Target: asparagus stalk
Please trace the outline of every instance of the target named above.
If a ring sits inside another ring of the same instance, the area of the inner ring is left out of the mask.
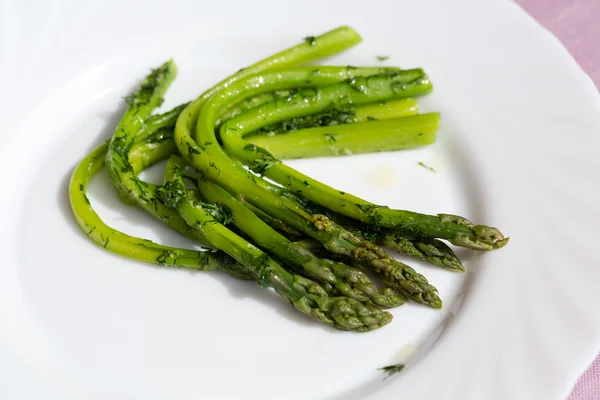
[[[273,124],[267,125],[255,131],[249,133],[244,137],[248,138],[254,136],[272,136],[277,134],[293,132],[305,129],[323,126],[334,126],[353,123],[397,118],[415,115],[418,113],[418,106],[416,101],[410,97],[405,99],[397,99],[376,104],[350,105],[346,105],[341,108],[332,103],[325,111],[311,115],[296,117]],[[262,94],[249,99],[261,98],[262,102],[251,108],[255,108],[276,99],[273,97],[269,100]],[[375,74],[380,74],[389,73],[389,70],[380,70]],[[230,115],[229,120],[243,112],[241,109],[240,112]],[[286,97],[290,97],[298,91],[293,91]]]
[[[363,122],[375,120],[381,120],[398,118],[416,115],[418,114],[418,105],[415,99],[409,98],[399,98],[373,104],[365,104],[354,107],[355,115],[355,122]]]
[[[170,60],[151,72],[143,82],[140,89],[126,98],[129,106],[113,135],[109,145],[106,163],[112,178],[118,191],[123,194],[130,194],[127,176],[123,179],[121,173],[133,174],[133,169],[128,160],[128,153],[134,143],[135,138],[154,109],[162,103],[164,94],[176,75],[176,68],[174,63]]]
[[[359,43],[362,39],[354,29],[346,26],[341,26],[318,36],[310,43],[305,42],[279,52],[233,74],[224,79],[206,91],[195,100],[193,108],[202,108],[206,101],[219,91],[224,89],[241,79],[262,71],[288,67],[310,62],[320,58],[329,56],[345,50]],[[240,99],[240,101],[229,104],[221,111],[221,115],[216,120],[218,126],[221,122],[254,107],[269,101],[286,97],[295,92],[295,88],[287,88],[291,91],[285,94],[275,91],[258,93],[257,96]],[[370,74],[378,72],[398,70],[396,68],[370,68]],[[306,79],[303,86],[323,84],[319,82]]]
[[[173,133],[172,129],[162,128],[147,137],[146,141],[139,143],[134,143],[128,154],[128,160],[136,176],[142,171],[159,162],[166,159],[177,152],[177,148],[173,139]]]
[[[282,187],[274,185],[261,178],[258,183],[272,192],[291,200],[308,213],[313,214],[323,214],[335,224],[343,227],[363,240],[383,246],[387,246],[398,252],[409,255],[418,259],[427,261],[435,265],[458,271],[465,271],[462,263],[449,246],[440,240],[414,237],[407,236],[401,233],[371,226],[337,213],[304,199]]]
[[[248,138],[247,142],[266,150],[274,157],[280,159],[338,156],[408,149],[428,145],[435,142],[436,132],[439,125],[439,115],[435,113],[400,118],[360,123],[321,127],[298,130],[284,135],[267,136],[263,135]]]
[[[234,258],[248,270],[263,287],[271,287],[300,311],[313,318],[339,329],[363,332],[379,328],[389,323],[392,318],[391,314],[382,311],[376,307],[348,297],[329,297],[324,289],[313,281],[298,275],[291,274],[253,245],[235,234],[214,219],[205,204],[194,201],[183,184],[180,172],[175,171],[172,179],[159,189],[161,199],[168,205],[179,212],[190,226],[194,227],[198,232],[216,247],[224,251]]]
[[[137,134],[151,135],[151,128],[144,134],[144,121],[148,120],[150,114],[163,100],[163,95],[174,78],[177,69],[171,60],[164,64],[151,72],[142,84],[140,89],[127,98],[129,107],[122,118],[110,141],[106,157],[106,165],[112,180],[122,198],[128,198],[154,217],[166,223],[181,234],[191,239],[203,242],[203,238],[187,225],[180,215],[164,205],[157,197],[157,186],[140,180],[130,161],[130,152],[135,150]],[[152,129],[172,127],[181,110],[176,110],[161,117],[155,117]],[[143,161],[136,166],[143,167]]]
[[[287,264],[298,270],[298,272],[318,281],[332,285],[341,294],[363,302],[371,301],[378,306],[384,308],[396,307],[406,302],[405,298],[390,288],[386,288],[380,291],[373,285],[368,277],[358,270],[341,263],[319,258],[308,249],[289,240],[284,236],[278,233],[220,186],[204,179],[199,185],[199,189],[203,198],[212,203],[224,204],[231,210],[235,226],[247,235],[256,243]],[[176,156],[169,158],[167,168],[182,168],[184,161]]]
[[[276,218],[265,212],[261,209],[245,201],[243,194],[237,198],[243,205],[251,211],[257,216],[264,222],[277,231],[285,236],[289,239],[295,239],[302,238],[304,235],[297,230],[291,227],[281,220]]]

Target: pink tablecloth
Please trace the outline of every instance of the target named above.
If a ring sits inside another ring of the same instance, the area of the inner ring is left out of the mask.
[[[567,48],[600,89],[600,0],[516,0],[519,4],[539,22],[553,33]],[[600,354],[590,367],[581,377],[574,388],[569,400],[600,400]]]

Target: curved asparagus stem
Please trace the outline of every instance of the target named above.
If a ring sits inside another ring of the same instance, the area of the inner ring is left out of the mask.
[[[149,118],[150,113],[162,102],[162,97],[175,76],[176,70],[171,60],[151,72],[142,84],[140,90],[127,97],[129,107],[122,118],[110,141],[106,158],[106,165],[112,180],[122,198],[128,198],[151,215],[174,229],[187,238],[204,243],[205,241],[175,212],[164,205],[157,196],[157,190],[158,186],[145,182],[138,178],[137,173],[130,161],[130,153],[136,154],[136,139],[138,135],[149,136],[155,129],[168,129],[173,127],[182,109],[177,108],[165,114]],[[144,123],[147,119],[153,122],[145,132]],[[145,162],[141,159],[136,167],[143,167]]]
[[[421,70],[412,70],[368,78],[356,78],[349,82],[316,89],[312,92],[297,93],[284,107],[274,102],[264,104],[226,122],[221,128],[221,138],[228,151],[247,164],[257,173],[262,174],[294,191],[302,191],[303,196],[336,212],[373,225],[401,229],[417,236],[446,239],[457,245],[482,250],[490,250],[504,246],[508,242],[496,228],[480,225],[474,225],[462,217],[441,214],[437,216],[426,215],[404,210],[395,210],[373,204],[345,192],[336,190],[283,164],[262,148],[248,144],[241,138],[244,134],[259,128],[263,125],[324,110],[333,102],[349,102],[353,104],[427,92],[432,86]],[[301,85],[301,69],[291,69],[274,73],[266,72],[260,75],[248,77],[227,88],[213,98],[206,108],[220,109],[226,100],[238,100],[242,97],[276,89]],[[206,111],[199,116],[198,131],[209,137],[215,134],[205,133],[212,129],[214,111]]]
[[[274,230],[240,202],[218,185],[207,180],[201,180],[199,184],[199,189],[203,198],[212,203],[224,204],[231,210],[235,226],[247,235],[257,244],[307,277],[333,286],[339,294],[364,302],[371,301],[379,307],[388,308],[396,307],[405,303],[406,299],[390,288],[386,288],[380,291],[373,285],[368,277],[358,270],[341,263],[319,258],[309,250],[289,240]],[[174,156],[169,159],[167,168],[183,168],[184,162],[181,158]]]
[[[173,266],[196,270],[222,270],[240,279],[255,279],[244,268],[223,252],[197,251],[160,245],[146,239],[137,238],[123,233],[105,224],[92,207],[86,195],[87,185],[96,173],[103,168],[108,147],[108,142],[100,146],[83,159],[75,170],[70,181],[69,194],[72,211],[78,224],[83,231],[93,242],[109,251],[138,260],[164,266]]]
[[[362,39],[354,29],[346,26],[341,26],[316,37],[314,41],[310,43],[303,42],[266,58],[229,76],[207,90],[194,101],[196,107],[201,108],[207,100],[216,93],[243,78],[259,72],[272,69],[288,67],[310,62],[320,58],[330,56],[345,50],[359,43]],[[228,119],[246,110],[270,100],[281,98],[277,93],[260,93],[253,99],[249,97],[230,104],[221,111],[221,115],[216,120],[219,124],[221,120]],[[396,70],[396,68],[384,68],[372,68],[370,74],[373,74],[375,70],[380,71]],[[307,79],[304,85],[314,85],[319,83]],[[311,70],[316,71],[317,67]]]
[[[364,304],[354,299],[347,297],[329,297],[324,289],[316,283],[298,275],[291,274],[253,245],[235,234],[214,219],[206,209],[204,204],[197,202],[190,198],[187,190],[183,184],[180,172],[174,171],[172,180],[159,189],[159,193],[163,202],[179,212],[190,226],[194,227],[202,236],[207,238],[214,246],[226,252],[251,272],[262,286],[271,287],[280,295],[288,300],[295,308],[314,319],[328,324],[338,329],[349,330],[364,332],[379,328],[389,323],[392,318],[391,314],[382,311],[370,304]]]

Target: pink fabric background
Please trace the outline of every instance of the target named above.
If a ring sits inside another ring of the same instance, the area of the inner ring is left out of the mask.
[[[600,0],[516,0],[520,5],[541,24],[552,32],[566,47],[595,83],[600,90]],[[589,368],[581,377],[574,388],[568,400],[600,400],[600,354]]]

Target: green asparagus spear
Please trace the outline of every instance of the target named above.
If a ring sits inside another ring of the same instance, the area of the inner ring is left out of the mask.
[[[283,133],[295,132],[301,130],[325,126],[334,126],[354,123],[397,118],[414,115],[418,115],[418,107],[417,103],[414,99],[409,98],[405,99],[397,99],[376,104],[348,105],[341,108],[332,103],[325,111],[316,114],[293,118],[269,125],[263,127],[246,135],[246,139],[253,136],[270,136]],[[232,114],[226,119],[230,119],[252,108],[257,107],[275,99],[272,95],[270,101],[262,94],[249,99],[261,98],[261,103],[245,110],[240,110],[236,114]],[[389,71],[381,70],[377,73],[389,73]],[[293,96],[297,91],[290,93],[287,97]]]
[[[244,195],[240,195],[237,199],[247,208],[253,212],[257,216],[266,223],[274,229],[285,236],[290,240],[295,239],[299,240],[303,238],[303,234],[297,230],[288,225],[281,220],[276,218],[265,212],[261,209],[245,201]]]
[[[329,297],[323,288],[313,281],[298,275],[291,274],[253,245],[232,232],[213,218],[205,204],[193,200],[183,184],[180,172],[175,171],[173,179],[158,190],[163,202],[179,212],[190,226],[194,227],[197,231],[217,248],[226,252],[247,268],[262,286],[271,287],[300,311],[313,318],[339,329],[363,332],[379,328],[389,323],[392,318],[391,314],[384,312],[372,305],[363,303],[348,297]]]
[[[142,84],[140,89],[126,98],[129,106],[116,129],[110,142],[106,161],[108,169],[118,191],[124,195],[133,195],[132,191],[129,187],[129,177],[121,177],[122,172],[133,175],[133,169],[128,160],[128,153],[134,143],[136,137],[153,110],[163,102],[163,96],[176,74],[176,67],[172,61],[168,61],[148,75]]]
[[[362,40],[359,34],[352,28],[345,26],[341,26],[316,37],[313,43],[305,42],[279,52],[235,73],[224,79],[206,91],[194,101],[194,107],[201,108],[207,100],[219,91],[224,89],[240,79],[265,70],[284,68],[310,62],[320,58],[330,56],[347,49],[357,44]],[[260,93],[255,97],[250,96],[239,101],[229,104],[221,110],[221,115],[215,120],[217,126],[223,121],[251,108],[272,100],[284,98],[295,92],[295,88],[291,88],[287,94],[278,94],[276,90],[265,93]],[[370,68],[368,74],[397,70],[397,68]],[[306,79],[303,86],[326,84],[327,82],[322,83],[317,80]],[[312,68],[315,76],[319,74],[319,68]]]
[[[201,243],[205,242],[201,236],[185,223],[181,216],[164,205],[157,196],[157,190],[158,186],[145,182],[138,178],[137,173],[130,161],[130,153],[136,154],[136,141],[139,135],[143,138],[151,134],[153,130],[172,128],[182,108],[177,108],[163,115],[149,118],[150,113],[163,101],[163,95],[175,76],[176,68],[172,61],[169,61],[151,72],[142,84],[140,89],[126,98],[129,106],[114,133],[109,145],[106,157],[106,165],[112,180],[122,198],[128,198],[154,217],[162,221],[186,237]],[[147,128],[143,124],[147,119],[151,122]],[[143,161],[135,167],[143,167]]]
[[[134,143],[128,154],[128,159],[135,175],[139,175],[140,172],[157,163],[168,158],[173,154],[177,152],[177,148],[173,139],[173,129],[162,128],[147,137],[146,141],[138,143]]]
[[[250,137],[246,141],[267,151],[274,157],[280,159],[337,156],[409,149],[434,143],[436,131],[439,125],[439,115],[434,113],[409,117],[360,123],[304,129],[292,132],[285,135],[267,136],[263,135]]]
[[[368,225],[315,204],[282,187],[274,185],[261,178],[257,178],[257,182],[263,187],[270,191],[293,201],[306,212],[310,214],[321,214],[329,218],[334,225],[342,227],[358,237],[362,242],[366,241],[391,248],[398,252],[409,255],[418,259],[427,261],[435,265],[458,271],[465,271],[462,263],[449,246],[440,240],[414,237],[397,232]]]
[[[365,104],[354,107],[355,115],[355,122],[363,122],[375,120],[381,120],[399,118],[409,116],[417,115],[419,110],[416,100],[411,98],[400,98],[374,104]],[[309,129],[311,126],[307,126]]]

